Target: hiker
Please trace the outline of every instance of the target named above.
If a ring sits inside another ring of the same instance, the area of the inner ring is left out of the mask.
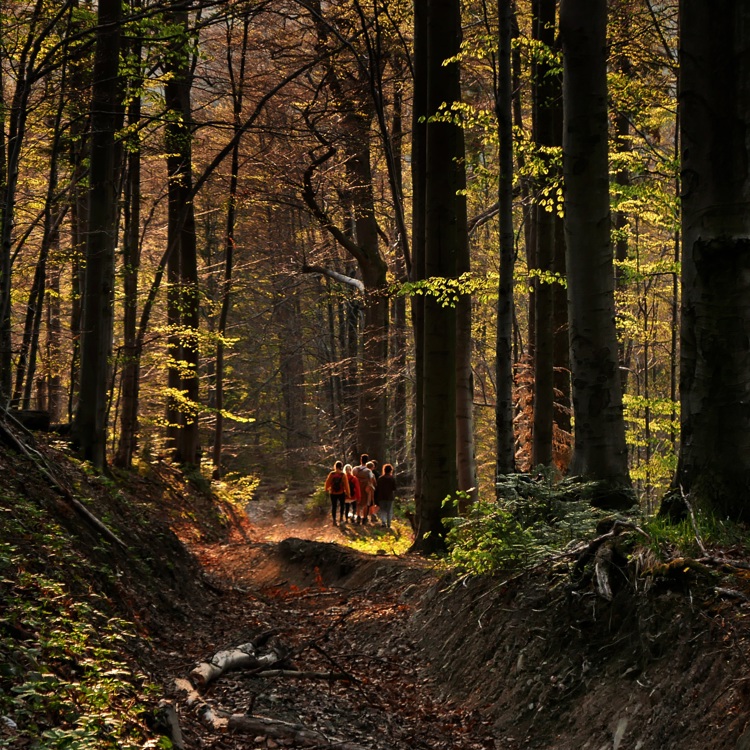
[[[354,520],[357,514],[357,509],[361,496],[361,491],[358,479],[353,473],[353,467],[348,463],[344,468],[349,486],[350,494],[345,503],[345,516],[347,520],[351,519]]]
[[[370,470],[371,474],[370,483],[368,489],[368,503],[367,510],[368,516],[373,516],[373,522],[377,515],[377,510],[375,496],[378,480],[376,466],[376,461],[371,460],[366,463],[366,467]]]
[[[384,464],[381,476],[377,479],[377,485],[375,489],[375,503],[379,509],[378,514],[382,523],[390,529],[393,516],[393,507],[395,499],[396,487],[395,477],[393,475],[393,466],[388,463]]]
[[[360,491],[360,498],[357,504],[355,522],[366,524],[369,513],[368,508],[371,503],[369,494],[373,476],[371,470],[366,466],[370,459],[368,454],[365,453],[361,455],[360,464],[352,469],[352,475],[358,480]]]
[[[336,525],[337,510],[340,514],[341,523],[344,521],[344,511],[346,499],[350,495],[350,491],[347,477],[343,470],[343,463],[339,460],[335,462],[333,471],[328,474],[325,484],[325,491],[330,493],[332,521],[333,525]]]

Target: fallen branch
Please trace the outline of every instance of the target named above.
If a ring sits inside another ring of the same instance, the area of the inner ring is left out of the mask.
[[[229,731],[239,732],[245,734],[263,735],[274,740],[287,740],[303,746],[325,748],[336,748],[336,750],[367,750],[363,745],[342,740],[330,739],[320,732],[316,730],[308,728],[301,724],[295,724],[265,717],[237,714],[229,717],[227,725]]]
[[[568,555],[578,555],[578,559],[572,572],[573,579],[581,572],[588,561],[597,553],[599,549],[605,542],[614,538],[619,535],[622,530],[628,529],[638,532],[650,541],[651,536],[637,525],[630,522],[622,521],[618,519],[614,521],[613,525],[610,531],[596,538],[590,542],[583,548],[577,548],[566,553]]]
[[[191,680],[197,687],[204,688],[226,672],[241,669],[250,669],[256,672],[262,671],[270,666],[278,664],[287,658],[273,651],[263,654],[257,654],[255,644],[251,642],[230,649],[217,652],[209,661],[198,664],[190,673]]]
[[[680,485],[680,491],[682,500],[689,512],[691,522],[694,532],[695,539],[703,555],[707,556],[708,554],[701,538],[695,514],[692,506],[688,499],[688,496]]]
[[[737,590],[719,587],[716,587],[715,590],[717,595],[740,600],[745,602],[749,602],[750,598],[742,592]]]
[[[0,438],[8,445],[34,463],[41,475],[47,480],[51,487],[63,500],[67,502],[84,521],[101,535],[123,549],[127,549],[126,544],[56,479],[51,470],[47,465],[44,456],[38,451],[28,446],[11,431],[5,422],[9,420],[24,432],[33,437],[14,417],[5,410],[0,410]]]
[[[179,718],[176,710],[173,704],[168,701],[160,701],[158,709],[158,716],[165,729],[168,733],[167,735],[171,741],[175,750],[186,750],[183,736],[179,722]]]
[[[255,673],[262,677],[277,677],[303,679],[316,679],[332,681],[342,680],[343,681],[354,681],[353,676],[342,672],[323,672],[276,669],[269,669]]]
[[[219,715],[202,697],[188,680],[179,678],[175,680],[175,689],[177,693],[186,693],[186,703],[189,708],[195,711],[202,723],[206,726],[216,731],[223,731],[227,725],[227,720],[226,715]]]

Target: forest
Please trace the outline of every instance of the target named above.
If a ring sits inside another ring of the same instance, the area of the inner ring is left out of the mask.
[[[750,658],[748,522],[750,470],[750,4],[733,0],[0,0],[0,748],[96,749],[337,747],[346,750],[580,748],[713,750],[750,747],[745,665]],[[357,465],[363,453],[395,468],[398,497],[395,527],[329,523],[323,484],[335,461]]]
[[[131,467],[134,457],[160,456],[222,475],[284,470],[285,465],[322,473],[335,456],[350,461],[364,451],[392,464],[414,490],[420,527],[437,529],[446,496],[491,497],[498,476],[547,468],[603,482],[602,503],[657,509],[666,491],[702,489],[705,501],[738,518],[743,507],[720,498],[745,484],[744,407],[748,379],[742,295],[743,131],[742,40],[731,9],[720,17],[649,0],[557,4],[554,0],[478,3],[269,1],[3,2],[0,173],[0,391],[9,410],[46,412],[52,425],[68,426],[83,457],[97,466]]]

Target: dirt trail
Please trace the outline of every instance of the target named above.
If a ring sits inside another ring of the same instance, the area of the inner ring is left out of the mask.
[[[543,750],[749,750],[748,682],[740,665],[750,663],[749,628],[744,616],[750,607],[743,599],[717,599],[714,584],[682,571],[677,582],[657,577],[623,584],[609,603],[586,589],[572,590],[564,573],[546,568],[498,580],[450,580],[421,558],[365,555],[338,544],[354,529],[332,526],[324,514],[309,516],[302,501],[280,505],[271,496],[249,512],[248,540],[192,546],[218,592],[213,617],[191,657],[198,661],[273,628],[299,670],[312,673],[332,670],[348,677],[331,681],[256,676],[238,671],[227,674],[207,691],[206,700],[218,711],[256,714],[290,722],[324,733],[331,747],[360,749]],[[306,746],[289,740],[208,731],[192,713],[182,708],[188,747],[229,750]]]
[[[230,543],[191,545],[218,595],[209,629],[192,654],[196,661],[205,660],[217,651],[248,642],[263,632],[275,630],[278,643],[293,654],[293,667],[307,673],[333,671],[347,678],[329,681],[311,678],[264,677],[240,671],[228,672],[206,691],[205,699],[215,711],[236,714],[245,712],[302,726],[324,734],[331,746],[391,750],[419,748],[474,750],[496,747],[489,722],[474,709],[463,710],[447,698],[438,699],[439,686],[426,670],[421,647],[410,633],[410,622],[422,596],[435,584],[435,572],[423,561],[363,554],[338,544],[348,536],[378,532],[349,524],[334,526],[326,515],[306,511],[304,497],[280,502],[272,495],[248,505],[247,541],[235,537]],[[305,747],[300,741],[210,731],[185,705],[183,695],[178,702],[187,747],[239,750],[248,748]]]

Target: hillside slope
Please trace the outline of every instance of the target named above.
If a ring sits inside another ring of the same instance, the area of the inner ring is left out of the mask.
[[[164,463],[122,475],[100,477],[54,447],[39,445],[40,457],[0,448],[0,748],[210,748],[225,750],[331,745],[357,750],[521,748],[615,750],[709,750],[750,748],[748,685],[750,578],[742,560],[658,564],[632,553],[616,561],[611,602],[602,597],[592,577],[573,578],[574,558],[508,577],[459,579],[427,560],[362,554],[346,547],[347,530],[328,526],[325,519],[287,512],[282,529],[272,513],[256,515],[255,526],[239,521],[235,511]],[[250,643],[269,645],[280,660],[272,670],[246,669],[227,672],[205,687],[186,687],[197,663],[209,663],[217,652]],[[116,542],[72,506],[65,493],[81,500],[123,544]]]

